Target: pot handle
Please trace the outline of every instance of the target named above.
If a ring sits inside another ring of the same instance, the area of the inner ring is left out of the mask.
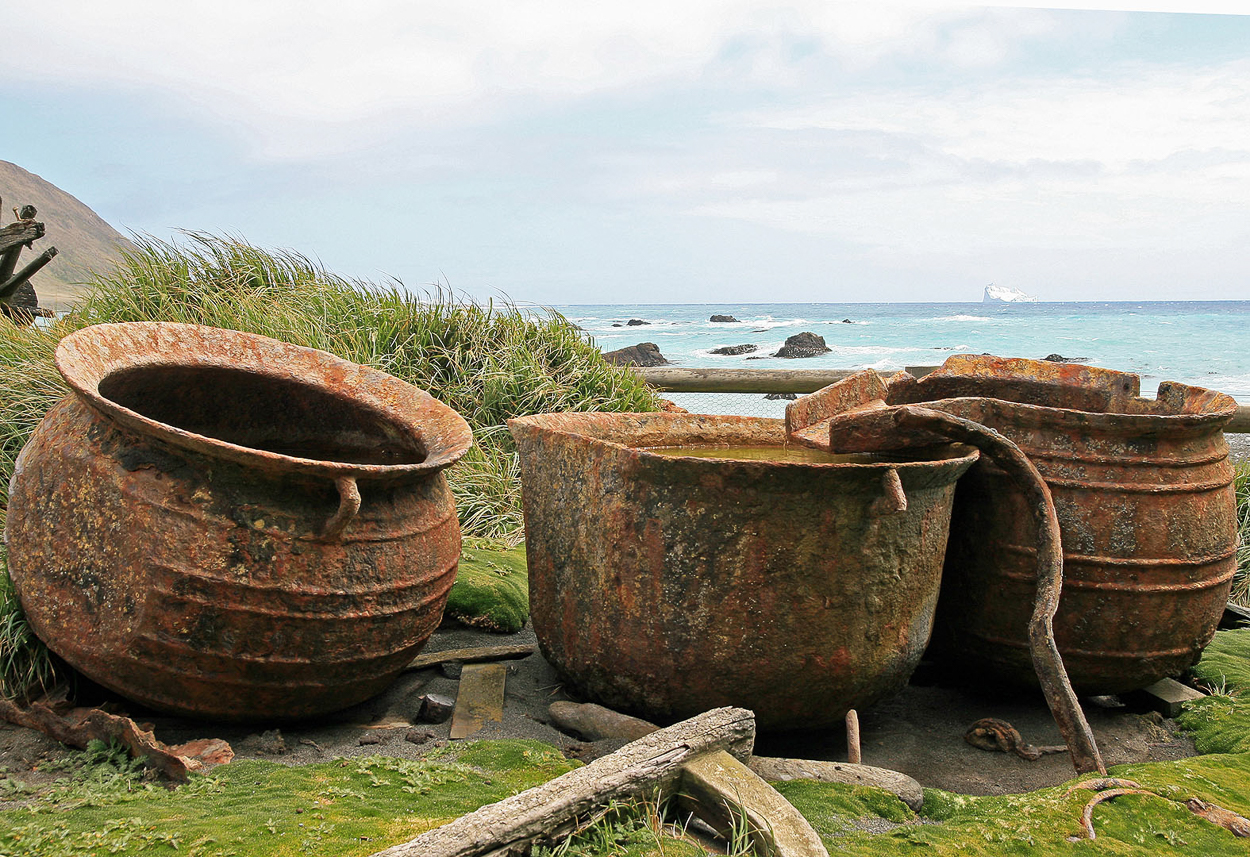
[[[890,467],[883,473],[881,481],[884,494],[873,501],[871,505],[871,511],[875,514],[887,515],[900,513],[906,511],[908,507],[908,502],[897,469]]]
[[[354,476],[347,476],[336,479],[335,484],[340,496],[339,509],[326,521],[321,538],[327,541],[334,541],[338,539],[358,513],[361,506],[361,496]]]

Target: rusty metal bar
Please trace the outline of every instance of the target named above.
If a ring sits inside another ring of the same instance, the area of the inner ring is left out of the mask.
[[[901,427],[926,429],[974,446],[1012,477],[1028,502],[1037,526],[1037,591],[1034,610],[1029,625],[1030,648],[1036,673],[1053,716],[1065,740],[1077,773],[1107,772],[1091,730],[1071,685],[1054,639],[1053,624],[1063,580],[1063,559],[1058,518],[1048,489],[1039,472],[1018,447],[999,433],[972,421],[923,407],[902,406],[894,418]]]

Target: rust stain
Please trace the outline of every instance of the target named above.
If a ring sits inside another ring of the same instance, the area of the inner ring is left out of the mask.
[[[94,680],[146,705],[188,715],[226,719],[296,718],[345,707],[376,693],[394,679],[437,625],[457,566],[461,536],[443,470],[467,451],[472,435],[461,417],[423,392],[383,373],[319,352],[248,334],[181,324],[137,323],[92,326],[65,338],[57,352],[57,366],[75,391],[51,410],[24,449],[13,484],[6,531],[11,576],[33,628],[49,647]]]
[[[673,721],[723,704],[751,708],[761,729],[810,728],[840,724],[847,709],[866,705],[905,685],[925,646],[937,595],[955,479],[975,461],[977,453],[964,447],[870,463],[799,464],[668,457],[646,451],[646,447],[697,444],[783,445],[786,439],[783,421],[684,414],[592,414],[526,416],[508,422],[520,452],[530,574],[532,622],[544,654],[571,688],[600,703],[659,721]],[[889,469],[896,469],[908,501],[907,511],[879,513],[871,509]]]
[[[1231,585],[1237,536],[1232,468],[1222,430],[1235,412],[1236,402],[1222,393],[1164,381],[1153,399],[1140,397],[1138,376],[1097,367],[960,354],[923,379],[899,375],[888,384],[888,406],[919,404],[982,424],[1014,442],[1036,466],[1053,496],[1061,534],[1065,579],[1054,625],[1055,638],[1074,688],[1084,694],[1111,694],[1144,687],[1192,665],[1213,636]],[[959,482],[933,646],[969,668],[1020,682],[1033,682],[1027,631],[1033,599],[1036,532],[1025,496],[1006,474],[985,457]],[[842,450],[867,449],[894,428],[885,407],[874,422],[862,417],[834,442]],[[871,378],[851,393],[870,392]]]

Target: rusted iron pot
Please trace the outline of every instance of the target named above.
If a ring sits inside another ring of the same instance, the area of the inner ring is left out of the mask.
[[[56,349],[57,367],[75,391],[50,410],[21,454],[13,477],[6,532],[10,573],[32,627],[50,648],[95,681],[145,705],[181,714],[220,719],[297,718],[333,710],[364,700],[389,684],[437,626],[458,562],[461,533],[443,472],[471,446],[470,428],[455,412],[405,382],[329,354],[247,334],[177,323],[102,324],[70,335]]]
[[[723,704],[750,708],[762,730],[805,729],[839,724],[848,709],[867,705],[904,685],[929,641],[955,481],[977,458],[975,450],[949,446],[917,460],[819,464],[670,457],[645,448],[680,445],[782,445],[786,437],[783,420],[720,416],[586,413],[515,418],[508,423],[520,451],[532,619],[543,654],[575,692],[614,708],[660,721],[676,720]],[[901,485],[907,509],[898,511],[890,482]]]
[[[1126,692],[1178,673],[1196,661],[1216,630],[1236,567],[1237,533],[1233,473],[1222,431],[1237,404],[1225,394],[1169,382],[1161,384],[1156,399],[1139,398],[1139,376],[1092,367],[983,356],[957,356],[917,382],[904,380],[891,385],[889,403],[923,402],[994,428],[1016,443],[1035,464],[1052,492],[1061,528],[1065,580],[1054,626],[1056,640],[1074,688],[1087,695]],[[951,646],[961,665],[1017,682],[1035,681],[1027,646],[1027,625],[1032,604],[1036,535],[1022,495],[1003,473],[983,458],[959,484],[934,647]]]

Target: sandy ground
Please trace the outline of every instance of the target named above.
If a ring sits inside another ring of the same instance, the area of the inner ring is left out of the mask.
[[[905,772],[924,785],[970,794],[1012,793],[1061,783],[1075,776],[1066,754],[1047,756],[1036,762],[971,748],[962,737],[971,723],[983,717],[996,717],[1011,722],[1028,742],[1038,745],[1061,744],[1060,734],[1040,696],[980,692],[936,684],[922,672],[899,696],[860,713],[864,763]],[[169,744],[209,737],[228,740],[239,758],[260,758],[285,764],[308,764],[344,757],[378,754],[414,759],[447,742],[450,724],[418,722],[419,696],[430,691],[454,698],[459,683],[437,668],[404,674],[387,692],[353,708],[316,720],[297,723],[217,724],[172,717],[128,706],[130,717],[155,724],[156,737]],[[554,745],[571,757],[588,760],[618,748],[623,741],[587,742],[550,726],[547,708],[552,701],[570,698],[551,666],[538,654],[509,662],[503,723],[490,724],[473,738],[532,738]],[[1152,713],[1105,701],[1101,706],[1085,701],[1085,709],[1107,764],[1181,758],[1195,753],[1191,742],[1174,734],[1176,725]],[[0,765],[10,777],[36,781],[56,776],[31,771],[45,761],[65,754],[63,747],[39,734],[5,724],[0,725]],[[757,754],[845,761],[845,738],[840,730],[822,732],[758,736]],[[432,637],[425,651],[534,641],[532,630],[504,636],[444,627]]]

